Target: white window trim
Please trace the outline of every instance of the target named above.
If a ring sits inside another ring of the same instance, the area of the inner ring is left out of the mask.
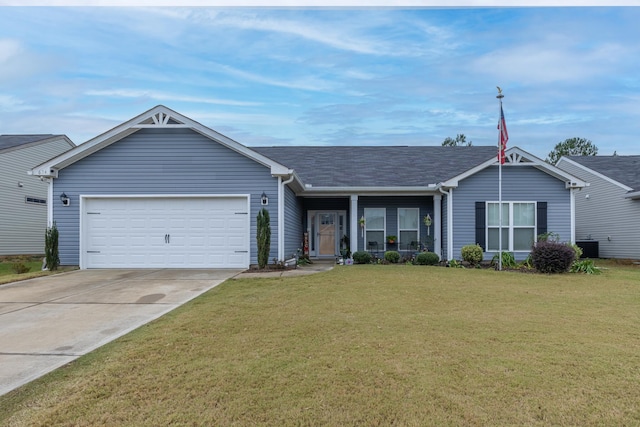
[[[366,220],[367,216],[367,210],[372,210],[376,209],[376,210],[380,209],[384,211],[383,222],[384,224],[382,229],[383,233],[383,248],[378,248],[378,251],[386,251],[386,245],[387,247],[386,238],[386,221],[387,217],[386,212],[386,207],[369,207],[364,209],[363,213]],[[367,231],[381,231],[380,229],[369,229],[366,221],[365,220],[364,241],[364,250],[369,250],[368,246]]]
[[[502,248],[503,251],[518,253],[526,253],[530,252],[530,249],[524,250],[513,250],[514,240],[514,234],[513,232],[515,228],[533,228],[530,226],[515,226],[513,219],[513,204],[534,204],[534,223],[533,227],[534,231],[534,242],[537,235],[537,201],[502,201],[502,205],[507,204],[509,207],[508,211],[509,219],[509,226],[502,226],[503,230],[508,230],[508,236],[509,248]],[[489,248],[489,228],[496,229],[501,227],[495,226],[489,226],[489,204],[499,204],[499,201],[487,201],[485,205],[485,240],[487,249],[486,252],[499,252],[498,248],[493,249]]]
[[[398,241],[398,250],[400,250],[401,245],[405,246],[412,242],[403,242],[400,237],[402,231],[416,231],[416,237],[418,242],[420,242],[420,225],[421,221],[420,214],[420,207],[401,207],[397,209],[397,227],[398,233],[397,237]],[[417,211],[418,215],[417,216],[418,219],[417,228],[413,229],[402,229],[400,225],[400,211],[401,209]]]

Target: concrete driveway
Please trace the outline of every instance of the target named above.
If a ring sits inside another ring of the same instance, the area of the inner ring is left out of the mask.
[[[164,270],[82,270],[29,280],[0,286],[0,396],[65,364],[157,318],[241,272],[241,270]]]

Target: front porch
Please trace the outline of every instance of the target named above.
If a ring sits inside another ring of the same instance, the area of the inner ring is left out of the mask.
[[[438,194],[423,195],[393,196],[383,195],[355,195],[327,198],[320,197],[303,199],[303,228],[305,235],[304,253],[313,259],[326,259],[340,257],[356,251],[367,251],[378,257],[382,257],[386,251],[392,250],[397,251],[402,255],[408,255],[426,249],[442,256],[442,196]]]

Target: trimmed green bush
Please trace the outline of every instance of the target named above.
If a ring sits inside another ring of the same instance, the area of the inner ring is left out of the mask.
[[[45,258],[46,268],[51,271],[57,270],[60,263],[58,245],[59,235],[57,227],[54,221],[52,227],[46,229],[45,234]]]
[[[576,254],[573,248],[569,245],[562,243],[551,241],[539,241],[533,246],[531,253],[531,257],[533,265],[539,272],[546,273],[562,273],[568,271],[575,259]]]
[[[386,251],[384,254],[384,258],[387,262],[394,263],[398,263],[400,256],[399,252],[395,251]]]
[[[467,262],[472,266],[478,265],[483,259],[483,249],[477,244],[472,245],[466,245],[461,248],[461,255],[463,260]]]
[[[352,258],[353,258],[355,264],[370,264],[372,260],[372,257],[370,253],[366,251],[357,251],[352,254]]]
[[[415,260],[415,264],[420,265],[437,265],[439,262],[439,258],[437,254],[433,252],[421,252],[416,256]]]
[[[258,212],[257,219],[257,232],[256,237],[258,250],[257,255],[259,268],[263,269],[267,265],[270,252],[271,233],[270,224],[270,218],[269,213],[264,207]]]

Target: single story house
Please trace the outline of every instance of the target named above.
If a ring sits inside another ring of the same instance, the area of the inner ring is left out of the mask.
[[[463,245],[480,243],[489,260],[498,249],[498,168],[496,147],[376,147],[354,146],[314,147],[247,147],[166,107],[158,106],[79,146],[32,169],[31,173],[49,180],[49,220],[58,226],[61,263],[88,268],[245,268],[257,263],[256,216],[263,207],[270,213],[272,235],[270,259],[284,260],[304,250],[313,258],[334,257],[344,248],[382,253],[387,250],[411,251],[426,247],[446,259],[458,259]],[[574,240],[574,192],[585,186],[585,182],[515,147],[508,149],[506,163],[502,168],[503,250],[513,251],[519,259],[526,257],[537,234],[552,230],[568,241]],[[391,235],[396,237],[393,244],[385,238]]]
[[[23,135],[0,135],[0,196],[2,203],[0,209],[0,255],[39,255],[44,253],[44,238],[47,225],[47,183],[34,176],[29,176],[24,172],[35,164],[43,162],[74,147],[73,143],[66,135],[40,134]]]
[[[589,182],[589,186],[576,197],[576,237],[579,245],[587,248],[595,248],[594,256],[606,258],[640,259],[640,155],[622,156],[614,155],[612,156],[575,156],[563,157],[558,161],[557,166],[571,174]]]

